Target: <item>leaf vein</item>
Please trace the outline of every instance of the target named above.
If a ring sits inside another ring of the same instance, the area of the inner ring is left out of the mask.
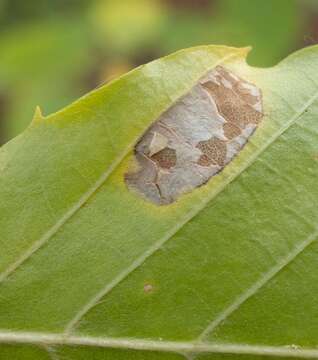
[[[81,346],[133,350],[147,351],[168,352],[189,354],[191,359],[191,354],[207,354],[211,353],[228,354],[237,354],[254,355],[286,357],[304,358],[311,358],[318,359],[318,350],[315,348],[306,348],[282,346],[267,346],[259,345],[237,344],[207,343],[169,341],[161,340],[163,341],[141,339],[121,338],[104,338],[88,336],[67,336],[51,333],[22,332],[0,331],[0,343],[11,344],[34,344],[48,346]]]
[[[297,246],[289,253],[284,257],[275,265],[268,271],[261,276],[256,282],[245,291],[241,294],[212,321],[205,329],[198,338],[199,342],[203,340],[209,335],[222,323],[232,314],[238,310],[247,300],[259,292],[268,282],[274,278],[284,269],[300,255],[304,250],[318,238],[318,226],[313,233],[309,236],[301,243]]]

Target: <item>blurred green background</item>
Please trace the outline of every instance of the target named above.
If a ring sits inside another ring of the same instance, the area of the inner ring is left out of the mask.
[[[253,45],[253,49],[248,59],[249,63],[256,66],[271,66],[295,50],[318,42],[318,0],[27,0],[0,0],[0,144],[4,143],[27,127],[32,118],[36,105],[40,105],[45,115],[57,110],[99,85],[112,79],[136,66],[182,48],[203,44],[223,44],[235,46]]]

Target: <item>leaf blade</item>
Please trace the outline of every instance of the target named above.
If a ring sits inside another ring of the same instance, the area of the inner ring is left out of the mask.
[[[28,258],[1,286],[1,306],[0,329],[10,323],[10,330],[48,332],[74,331],[78,337],[97,337],[151,339],[163,338],[166,342],[184,340],[191,344],[209,324],[212,315],[222,314],[240,293],[244,294],[261,275],[265,276],[264,285],[272,279],[266,276],[279,260],[286,258],[295,245],[309,232],[317,219],[312,204],[317,195],[314,179],[317,170],[312,154],[316,149],[314,116],[317,111],[317,87],[315,83],[315,48],[298,53],[272,69],[254,69],[235,57],[226,63],[231,69],[260,85],[264,93],[266,117],[264,124],[241,155],[220,174],[205,186],[182,198],[178,204],[160,208],[145,203],[125,188],[122,177],[130,160],[123,152],[117,167],[102,187],[93,188],[94,199],[88,198],[77,206],[76,211],[52,232],[52,238]],[[3,184],[18,173],[10,172],[11,163],[21,170],[23,161],[9,160],[14,152],[30,150],[35,141],[48,141],[51,147],[45,154],[53,153],[52,134],[56,135],[60,145],[49,168],[52,176],[61,168],[59,161],[72,168],[72,179],[79,175],[81,183],[76,189],[77,193],[94,183],[97,172],[89,173],[90,167],[79,162],[74,167],[73,156],[67,154],[67,143],[79,145],[79,154],[89,157],[95,155],[87,154],[87,144],[81,144],[79,134],[85,131],[85,117],[94,110],[99,115],[91,123],[93,128],[104,119],[98,111],[102,94],[97,92],[64,110],[44,120],[41,136],[37,132],[40,127],[31,127],[26,134],[2,150],[1,180]],[[288,214],[283,214],[288,200],[293,205],[288,209],[295,212],[292,224],[293,236],[286,240]],[[137,81],[159,74],[150,67],[137,70],[134,75]],[[51,195],[42,190],[41,195],[47,211],[51,205],[53,216],[56,210]],[[109,155],[99,154],[99,159],[113,156],[122,146],[108,140]],[[43,181],[36,178],[40,167],[31,165],[31,172],[19,176],[36,179],[36,185]],[[200,63],[201,54],[195,56],[191,51],[186,55],[199,63],[197,73],[206,69],[206,63]],[[111,88],[114,103],[123,89],[116,82]],[[274,224],[265,223],[276,218],[283,224],[284,232],[277,231]],[[38,157],[38,147],[29,158],[37,160],[37,164],[44,164],[44,155]],[[304,201],[292,192],[300,184],[303,188]],[[45,177],[47,188],[54,194],[53,179]],[[135,137],[127,149],[131,149],[141,131],[141,124],[134,133]],[[2,218],[7,235],[18,233],[6,227],[8,219]],[[232,328],[222,335],[227,347],[228,332],[234,336],[236,332]],[[75,134],[74,139],[65,135],[63,125]],[[175,70],[171,64],[176,58],[170,58],[166,63],[172,74]],[[9,190],[2,187],[2,198],[9,199]],[[275,235],[276,243],[267,239],[266,231]],[[312,169],[307,173],[301,170],[302,162]],[[121,132],[114,125],[113,131],[117,140]],[[63,189],[61,181],[58,188],[65,195],[70,188]],[[287,151],[290,146],[296,152],[291,158]],[[195,82],[193,74],[190,80],[179,80],[188,84]],[[191,61],[185,64],[181,62],[184,69],[190,69]],[[235,344],[244,346],[249,343],[245,338],[243,344],[236,340]],[[296,205],[300,206],[305,216],[296,211]],[[14,185],[24,185],[19,177]],[[71,203],[73,198],[69,195],[64,202]],[[274,180],[278,190],[268,183]],[[151,290],[148,294],[144,290],[148,284]],[[182,304],[174,307],[175,298]],[[277,166],[283,158],[286,165]],[[275,202],[280,194],[283,201]],[[102,161],[98,164],[97,169],[102,169]],[[239,241],[233,242],[237,232]],[[184,271],[188,271],[191,277],[185,276]],[[72,185],[67,172],[68,185]],[[164,78],[168,74],[158,73]],[[233,257],[233,248],[237,256]]]

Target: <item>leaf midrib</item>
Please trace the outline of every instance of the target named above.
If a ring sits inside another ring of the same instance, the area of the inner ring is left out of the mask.
[[[80,346],[106,348],[133,350],[195,354],[213,353],[228,354],[260,355],[286,357],[311,358],[318,359],[318,349],[312,348],[302,348],[282,346],[272,346],[239,344],[209,343],[172,341],[122,338],[117,338],[86,336],[68,336],[52,333],[20,332],[2,331],[0,333],[0,344],[27,344],[53,346]]]

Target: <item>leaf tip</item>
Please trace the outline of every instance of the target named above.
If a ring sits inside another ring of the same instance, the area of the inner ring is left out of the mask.
[[[242,55],[246,58],[248,54],[252,51],[253,47],[251,46],[245,46],[247,47],[243,47],[239,49]]]
[[[31,124],[31,125],[36,124],[40,122],[45,118],[42,113],[42,111],[40,107],[41,106],[36,106],[35,110]]]

